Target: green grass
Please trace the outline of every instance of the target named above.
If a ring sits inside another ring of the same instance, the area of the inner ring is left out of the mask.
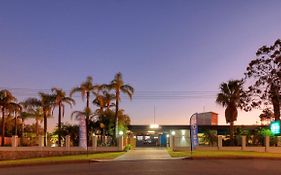
[[[192,156],[194,158],[280,158],[281,160],[281,154],[279,153],[264,153],[260,152],[242,151],[193,151]],[[171,157],[190,157],[190,151],[173,151],[170,149],[168,149],[168,153],[169,153]]]
[[[23,165],[32,165],[36,164],[53,163],[71,162],[74,161],[84,161],[91,160],[96,159],[94,160],[109,159],[113,159],[125,153],[123,152],[108,152],[106,153],[101,153],[89,154],[88,156],[84,154],[82,155],[76,155],[64,156],[48,157],[24,159],[14,160],[8,160],[0,161],[0,166],[4,166]]]

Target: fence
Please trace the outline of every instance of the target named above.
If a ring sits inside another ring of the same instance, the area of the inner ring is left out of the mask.
[[[264,141],[264,145],[260,145],[258,146],[249,144],[248,140],[246,136],[241,136],[241,146],[224,146],[223,143],[223,136],[219,135],[217,138],[217,144],[214,146],[208,145],[210,146],[198,146],[194,149],[199,150],[207,150],[211,151],[213,150],[232,151],[249,151],[262,152],[281,153],[281,145],[279,144],[281,141],[281,137],[276,137],[274,138],[278,140],[276,144],[272,145],[270,136],[265,136]],[[171,145],[170,147],[175,151],[191,150],[190,149],[190,142],[188,142],[184,144],[182,144],[179,137],[172,136],[170,140]],[[186,137],[185,140],[190,138]]]

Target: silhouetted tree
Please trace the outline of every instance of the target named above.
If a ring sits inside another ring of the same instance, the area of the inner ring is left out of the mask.
[[[248,94],[251,98],[251,104],[247,108],[248,111],[252,108],[259,108],[262,106],[267,106],[270,104],[272,104],[275,117],[275,120],[280,120],[280,106],[281,102],[280,98],[281,76],[281,40],[279,39],[271,46],[261,46],[256,53],[256,57],[249,64],[247,68],[247,72],[245,74],[247,79],[250,79],[250,82],[254,81],[254,83],[249,86]]]

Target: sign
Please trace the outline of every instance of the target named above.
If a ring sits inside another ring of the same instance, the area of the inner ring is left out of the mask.
[[[280,135],[280,121],[273,121],[272,123],[271,121],[270,128],[271,132],[275,135]]]
[[[84,117],[82,116],[80,116],[79,121],[79,147],[81,147],[85,149],[87,149],[87,141],[86,126],[86,122]]]
[[[193,114],[190,119],[190,131],[191,143],[191,147],[194,148],[197,146],[198,146],[198,132],[197,117],[197,113],[195,114]]]

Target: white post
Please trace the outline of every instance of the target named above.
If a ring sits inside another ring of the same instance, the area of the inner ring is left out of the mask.
[[[94,135],[92,137],[92,146],[93,150],[96,150],[97,148],[97,137],[98,136]]]
[[[271,137],[267,136],[265,138],[265,151],[268,152],[269,151],[270,143],[270,138]]]
[[[170,147],[173,151],[175,148],[175,137],[176,136],[172,135],[170,137]]]
[[[18,146],[18,141],[17,143],[18,136],[14,135],[16,136],[12,136],[12,146],[13,148]]]
[[[65,144],[66,142],[66,147],[68,150],[71,146],[71,142],[70,135],[67,135],[65,139],[66,140]]]
[[[246,136],[243,135],[242,138],[242,145],[241,149],[244,150],[246,150]]]
[[[222,136],[220,134],[218,137],[218,150],[221,150],[223,146],[222,141]]]
[[[44,141],[43,143],[44,139],[44,136],[40,135],[38,137],[38,143],[39,147],[44,147]]]
[[[124,147],[123,142],[123,136],[120,136],[118,139],[118,149],[119,151],[123,151]]]

